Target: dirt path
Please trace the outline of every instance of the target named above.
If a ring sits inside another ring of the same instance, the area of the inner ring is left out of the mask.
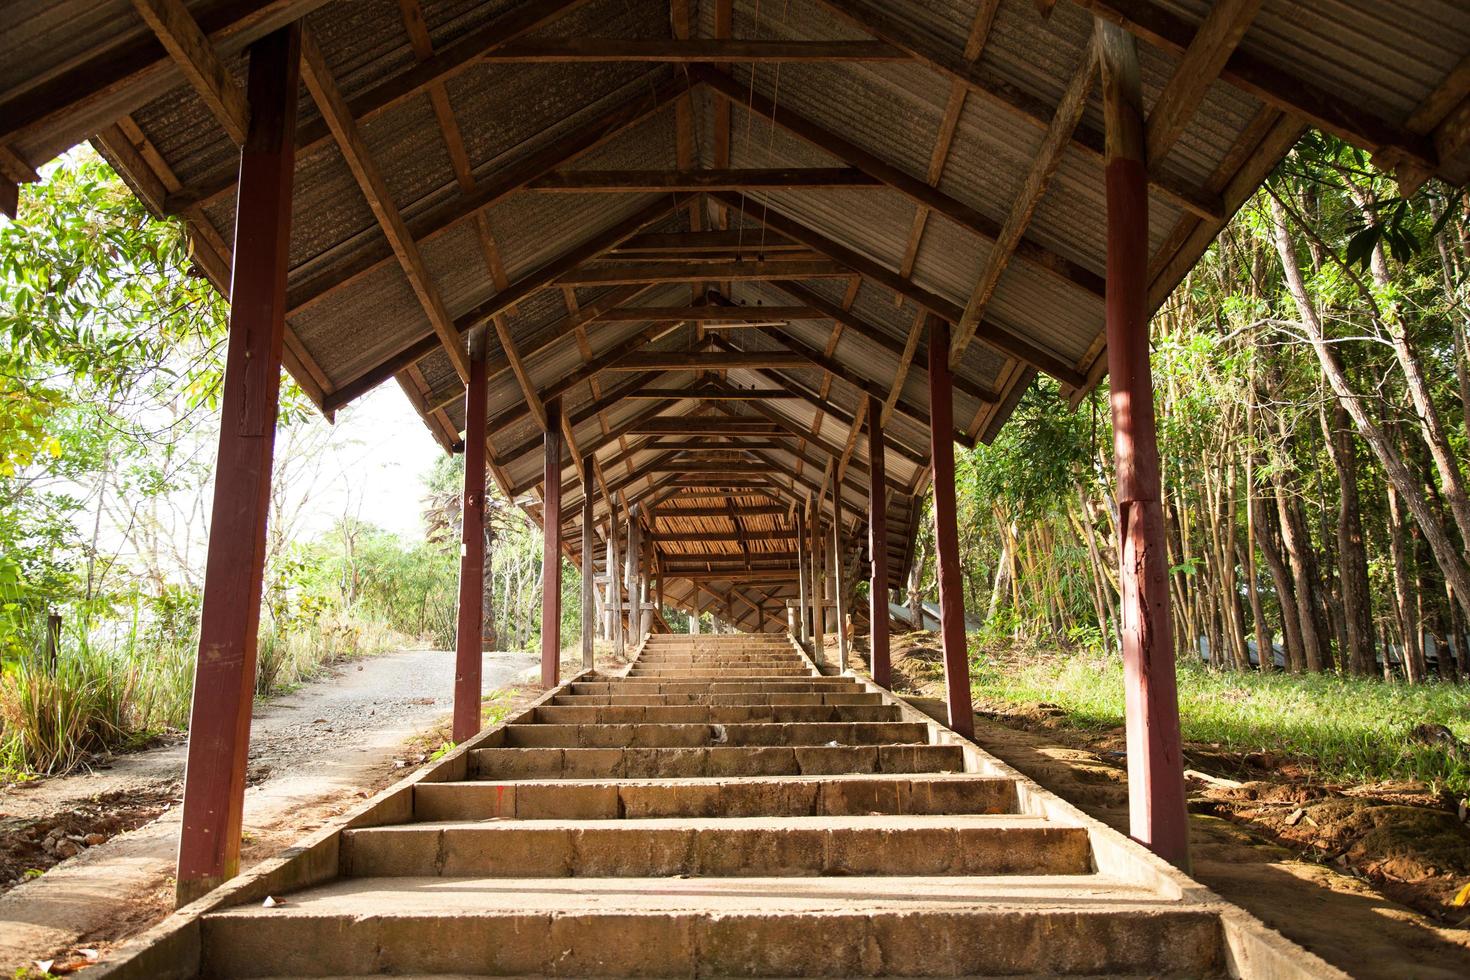
[[[156,921],[171,908],[173,864],[179,817],[178,799],[185,761],[184,744],[180,743],[120,757],[95,772],[10,786],[0,791],[0,833],[16,843],[26,827],[43,838],[54,823],[82,841],[63,838],[65,851],[77,849],[76,855],[0,896],[0,969],[4,974],[38,960],[110,944]],[[440,651],[406,651],[342,665],[330,676],[257,708],[253,720],[242,863],[247,866],[269,856],[399,776],[422,749],[412,742],[444,719],[452,704],[453,654]],[[485,692],[517,687],[537,660],[528,653],[490,653],[484,659]],[[88,847],[85,829],[98,836]]]

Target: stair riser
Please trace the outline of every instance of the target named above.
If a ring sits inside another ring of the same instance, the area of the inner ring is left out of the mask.
[[[825,780],[739,780],[701,783],[595,783],[543,782],[418,784],[414,792],[415,820],[440,821],[488,819],[578,819],[831,816],[857,816],[875,813],[900,815],[1003,814],[1016,812],[1018,801],[1015,783],[1008,779],[917,776],[911,779],[888,777],[850,777]]]
[[[714,670],[705,668],[690,670],[632,670],[626,675],[628,679],[662,679],[686,681],[709,681],[728,682],[745,680],[759,681],[771,678],[799,678],[816,676],[805,668],[753,669],[726,669]]]
[[[792,914],[670,912],[665,914],[600,913],[472,915],[280,916],[263,923],[259,917],[220,915],[203,920],[204,976],[231,977],[448,973],[500,976],[764,976],[952,976],[1022,974],[1146,975],[1184,977],[1219,975],[1224,971],[1222,931],[1216,917],[1190,910],[1151,912],[1022,908],[964,911]]]
[[[882,705],[881,695],[867,692],[855,693],[780,692],[768,694],[723,694],[683,693],[661,694],[571,694],[554,696],[551,705],[613,705],[655,706],[670,705],[680,706],[697,705],[721,706],[804,705]]]
[[[719,724],[817,722],[882,722],[899,720],[901,713],[897,706],[887,705],[860,706],[733,706],[725,707],[703,706],[666,706],[578,707],[554,705],[535,709],[535,722],[552,724]]]
[[[888,828],[647,828],[589,827],[585,828],[467,827],[436,829],[415,826],[346,832],[342,845],[342,874],[363,877],[423,876],[526,877],[665,877],[679,875],[722,877],[848,875],[873,876],[920,875],[1082,875],[1091,871],[1088,837],[1084,828],[1039,825],[1035,826],[898,829]]]
[[[797,693],[830,691],[858,693],[863,689],[854,681],[836,678],[813,678],[808,680],[756,682],[724,681],[697,683],[677,681],[635,680],[575,683],[569,686],[569,694],[700,693],[716,694],[725,693]]]
[[[671,778],[675,777],[820,775],[864,773],[963,772],[963,755],[959,746],[926,745],[830,747],[824,745],[803,747],[724,747],[702,748],[590,749],[535,748],[474,750],[470,756],[477,779],[587,778]]]
[[[547,724],[513,725],[504,729],[505,745],[511,747],[593,748],[695,748],[705,746],[792,746],[825,745],[835,742],[839,745],[884,745],[928,742],[928,724],[913,722],[838,722],[834,723],[749,723],[716,726],[699,724],[614,724],[568,725]]]

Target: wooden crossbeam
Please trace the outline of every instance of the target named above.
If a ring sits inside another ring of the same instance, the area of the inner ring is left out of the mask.
[[[372,157],[355,119],[311,33],[303,32],[301,48],[303,79],[335,139],[347,165],[390,244],[435,334],[461,379],[468,378],[469,366],[467,354],[454,323],[424,262],[415,241],[392,198],[381,172]]]
[[[585,62],[740,63],[901,62],[911,60],[908,54],[883,42],[720,39],[652,39],[573,37],[518,42],[487,53],[483,59],[492,62]]]
[[[549,193],[648,193],[668,191],[738,190],[747,189],[799,189],[804,190],[870,188],[883,187],[880,181],[854,168],[753,168],[747,169],[693,170],[567,170],[555,172],[536,179],[526,186],[527,191]]]
[[[729,513],[725,506],[691,507],[687,508],[669,507],[649,510],[649,516],[654,519],[695,518],[724,517]],[[748,516],[776,516],[785,514],[789,508],[781,505],[742,506],[741,513]]]
[[[713,230],[697,232],[656,232],[637,235],[620,244],[615,251],[619,254],[634,253],[687,255],[710,252],[723,252],[735,250],[751,253],[768,254],[804,250],[805,246],[768,233],[763,240],[747,232]]]
[[[607,310],[597,316],[596,320],[627,322],[675,321],[686,322],[697,321],[709,324],[734,324],[823,318],[824,314],[813,306],[733,307],[707,306],[684,306],[680,307],[620,307]]]
[[[739,462],[731,461],[710,461],[675,459],[663,463],[641,467],[644,472],[667,472],[691,474],[703,473],[741,475],[758,475],[767,472],[762,466],[748,461]]]
[[[833,261],[809,261],[778,259],[769,260],[693,263],[656,261],[581,268],[565,272],[555,280],[559,285],[590,286],[630,284],[759,281],[776,279],[845,278],[851,273]]]
[[[1011,209],[967,302],[962,316],[955,326],[949,358],[951,369],[958,366],[969,343],[974,337],[1001,278],[1024,239],[1025,232],[1071,142],[1072,135],[1080,121],[1097,75],[1097,46],[1095,42],[1089,45],[1080,64],[1075,71],[1038,149],[1021,190],[1014,198]],[[956,376],[955,381],[958,388],[961,379]]]
[[[133,0],[134,7],[178,65],[193,88],[236,145],[243,145],[248,127],[249,111],[244,91],[225,66],[211,43],[181,0]]]
[[[740,368],[789,368],[805,366],[805,358],[790,352],[755,352],[709,353],[681,351],[633,353],[606,367],[607,371],[711,371]],[[679,397],[693,397],[688,394]]]
[[[1023,121],[1044,129],[1054,116],[1054,106],[1033,97],[998,75],[953,52],[948,46],[936,42],[933,36],[916,30],[911,20],[860,0],[817,0],[826,9],[857,27],[906,51],[928,67],[965,86],[968,90]],[[1176,204],[1207,220],[1221,221],[1226,217],[1225,207],[1219,197],[1181,183],[1161,173],[1150,176],[1150,186]],[[1088,127],[1078,127],[1073,136],[1072,145],[1100,163],[1104,154],[1104,140],[1101,131]],[[990,29],[990,18],[976,17],[971,39],[978,34],[983,37]],[[989,13],[993,18],[994,8],[993,0],[983,0],[991,7]]]
[[[624,397],[631,399],[686,399],[743,401],[748,400],[793,399],[799,396],[787,390],[779,388],[759,389],[715,388],[705,385],[697,385],[680,389],[650,388],[634,390]]]
[[[771,438],[749,439],[742,437],[728,437],[739,441],[717,443],[706,440],[675,442],[671,443],[661,439],[650,441],[643,444],[642,448],[647,449],[687,451],[733,451],[745,452],[758,449],[784,449],[784,444]]]
[[[654,418],[641,422],[630,429],[630,434],[653,435],[686,435],[691,434],[731,436],[748,435],[771,436],[783,434],[781,427],[766,420],[721,418],[691,416]]]

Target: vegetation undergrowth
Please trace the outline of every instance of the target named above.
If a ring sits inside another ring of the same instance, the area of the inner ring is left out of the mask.
[[[1334,674],[1243,673],[1183,662],[1178,667],[1180,716],[1184,740],[1274,760],[1273,767],[1290,760],[1325,781],[1364,783],[1410,778],[1459,794],[1470,792],[1470,760],[1448,746],[1417,741],[1413,730],[1423,724],[1444,725],[1462,742],[1470,739],[1470,703],[1463,686],[1433,681],[1416,685]],[[1117,654],[1028,649],[972,651],[971,677],[977,709],[1046,705],[1064,712],[1056,721],[1092,733],[1113,730],[1124,724],[1123,669]]]

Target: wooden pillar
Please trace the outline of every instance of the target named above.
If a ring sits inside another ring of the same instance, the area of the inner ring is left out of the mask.
[[[221,404],[221,422],[188,748],[175,898],[177,905],[187,904],[238,873],[244,795],[257,646],[284,327],[300,53],[300,25],[290,25],[263,38],[250,48],[247,88],[251,119],[240,162],[226,363]]]
[[[582,516],[582,544],[581,553],[582,575],[581,587],[582,595],[582,657],[584,669],[591,670],[594,664],[594,632],[596,618],[594,596],[595,565],[593,548],[595,533],[593,508],[595,487],[594,472],[594,459],[591,453],[583,457],[582,474],[583,487]]]
[[[620,528],[618,500],[609,501],[609,556],[607,568],[612,637],[614,655],[620,659],[625,653],[625,637],[623,619],[623,600],[622,569],[618,544],[622,532]]]
[[[470,341],[470,374],[465,395],[465,464],[463,488],[461,557],[459,583],[452,739],[461,744],[479,731],[481,718],[481,686],[483,650],[485,537],[484,529],[486,463],[487,379],[484,330],[478,330]]]
[[[844,579],[842,565],[844,549],[843,544],[843,525],[841,491],[834,479],[834,520],[832,540],[832,577],[837,638],[838,658],[838,670],[845,673],[848,669],[848,640],[846,628],[846,616],[847,610]]]
[[[883,402],[872,395],[868,395],[869,462],[869,512],[868,516],[870,563],[870,664],[873,681],[886,689],[891,685],[889,599],[887,553],[885,447],[882,425]]]
[[[610,511],[605,549],[604,565],[605,571],[604,579],[602,633],[604,640],[612,642],[614,634],[613,624],[615,615],[614,592],[616,585],[616,540],[617,526],[615,517]]]
[[[690,616],[689,625],[689,635],[694,636],[700,635],[701,596],[697,586],[696,587],[692,599],[693,610]]]
[[[797,617],[799,625],[798,639],[805,645],[810,642],[811,636],[809,608],[808,569],[807,551],[808,547],[806,529],[806,513],[804,507],[798,507],[796,514],[797,536],[798,584],[798,598]]]
[[[555,687],[559,681],[561,601],[561,458],[562,443],[560,399],[555,397],[546,403],[547,426],[544,437],[543,520],[543,588],[541,644],[541,682],[544,687]]]
[[[1107,253],[1105,305],[1120,533],[1121,640],[1125,672],[1126,741],[1129,783],[1130,835],[1167,860],[1187,870],[1189,853],[1163,511],[1149,353],[1148,278],[1148,199],[1143,120],[1136,41],[1119,27],[1098,20],[1106,130]]]
[[[629,508],[627,519],[627,530],[625,572],[625,583],[628,602],[627,625],[627,642],[635,647],[639,641],[639,627],[641,620],[641,599],[639,585],[639,570],[640,538],[638,523],[638,507]]]
[[[930,405],[937,576],[939,587],[941,634],[944,658],[949,727],[967,737],[973,736],[973,713],[967,652],[961,570],[958,548],[953,431],[952,381],[948,360],[950,345],[950,327],[946,321],[931,315],[928,322]]]

